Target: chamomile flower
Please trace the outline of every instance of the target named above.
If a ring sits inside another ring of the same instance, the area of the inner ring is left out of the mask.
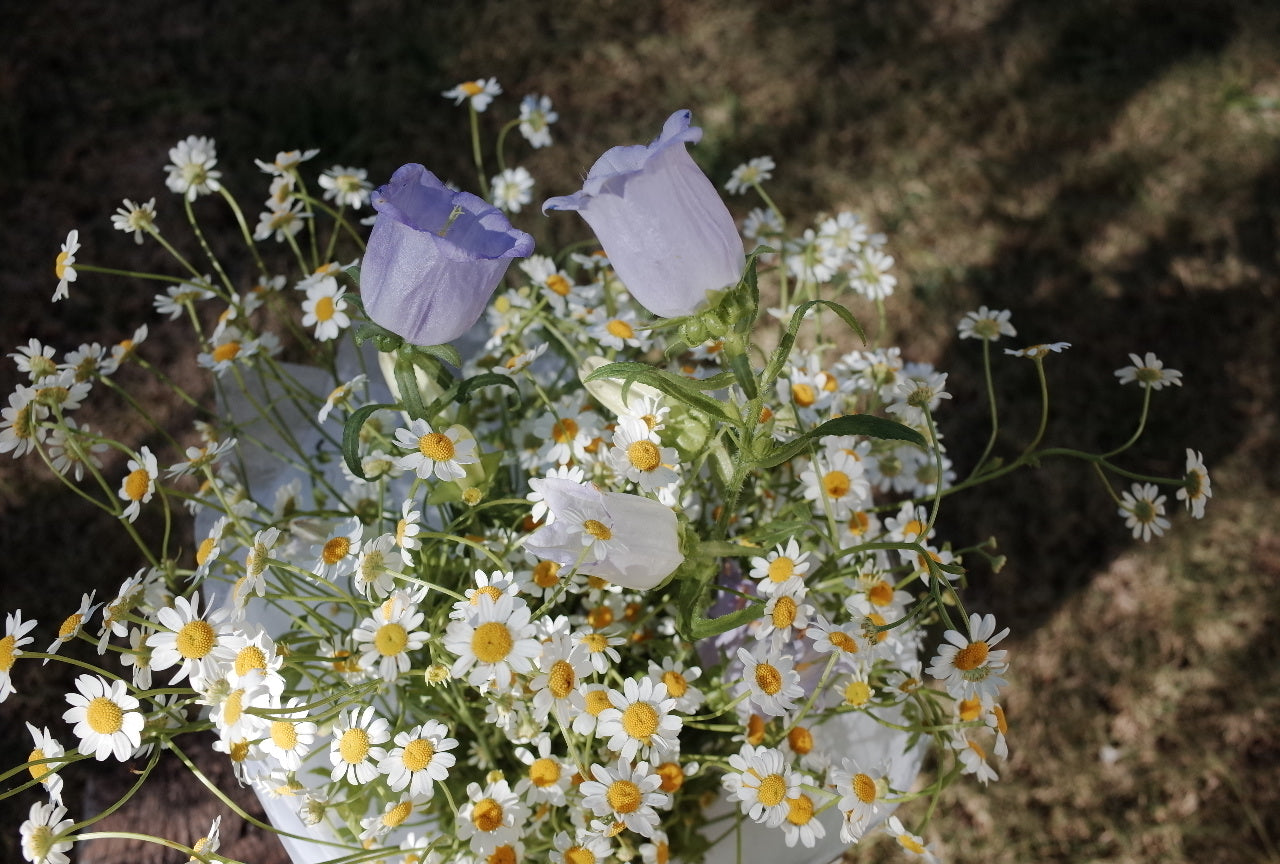
[[[415,472],[420,479],[428,479],[434,475],[444,482],[463,478],[466,472],[462,466],[478,462],[475,439],[465,427],[455,424],[442,431],[437,431],[425,420],[413,419],[407,428],[398,428],[395,434],[395,444],[411,452],[395,459],[396,466],[403,470]]]
[[[503,91],[495,78],[490,78],[464,82],[442,93],[445,98],[453,99],[455,105],[460,105],[465,101],[469,101],[470,108],[477,112],[485,111],[495,96],[500,95]]]
[[[169,150],[170,164],[165,166],[167,188],[193,202],[198,196],[218,191],[221,187],[220,181],[221,173],[213,168],[217,163],[215,144],[211,139],[205,137],[189,136]]]
[[[1010,322],[1011,314],[1010,310],[991,310],[983,304],[977,311],[968,311],[958,324],[958,336],[962,339],[978,339],[993,343],[1002,337],[1016,337],[1016,330]]]
[[[1176,494],[1177,500],[1183,501],[1194,519],[1203,518],[1206,502],[1212,495],[1210,477],[1204,465],[1202,454],[1187,447],[1184,481]]]
[[[55,260],[55,273],[59,281],[52,299],[55,303],[69,297],[69,283],[76,281],[78,275],[74,265],[76,260],[75,254],[79,249],[78,230],[72,229],[68,234]]]
[[[626,480],[635,483],[647,493],[679,481],[679,475],[671,468],[680,461],[675,448],[662,446],[643,419],[626,416],[620,419],[613,435],[613,445],[608,454],[608,460],[615,473]]]
[[[295,199],[281,202],[269,201],[270,206],[259,214],[259,219],[253,235],[255,240],[264,241],[272,237],[280,244],[299,233],[312,215],[304,210],[302,202]]]
[[[93,604],[96,590],[83,595],[77,611],[68,616],[59,627],[57,637],[46,650],[46,654],[54,654],[64,644],[80,633],[85,622],[101,604]],[[48,657],[43,662],[48,663]]]
[[[349,784],[360,785],[368,783],[378,776],[378,765],[387,755],[386,749],[381,746],[391,738],[389,721],[377,716],[372,706],[354,707],[334,725],[333,736],[330,746],[331,780],[335,782],[345,779]]]
[[[573,764],[552,753],[552,740],[550,734],[542,733],[532,742],[537,749],[516,748],[515,755],[527,768],[527,775],[518,781],[514,790],[517,795],[522,797],[532,808],[545,803],[555,807],[563,807],[566,802],[566,794],[571,787],[576,769]]]
[[[5,634],[0,640],[0,702],[5,701],[11,693],[16,692],[11,679],[11,672],[17,660],[22,654],[21,647],[34,642],[34,637],[27,635],[38,623],[33,619],[23,623],[21,609],[7,614]]]
[[[353,631],[352,638],[358,649],[363,651],[359,662],[366,668],[377,668],[382,679],[389,684],[408,671],[411,664],[410,654],[421,649],[428,639],[428,633],[419,629],[425,619],[425,614],[419,611],[416,606],[398,597],[386,601],[373,616],[366,617]]]
[[[529,815],[529,810],[518,798],[505,780],[498,780],[483,787],[476,783],[469,784],[467,788],[467,800],[457,811],[456,832],[458,839],[468,841],[472,852],[482,855],[488,855],[501,845],[508,845],[518,841],[521,829]]]
[[[113,228],[126,233],[133,233],[135,242],[140,245],[143,241],[143,234],[151,232],[154,227],[155,215],[155,197],[144,203],[139,203],[127,198],[123,200],[123,204],[111,218]]]
[[[597,816],[623,824],[629,829],[647,838],[651,838],[657,833],[659,820],[657,808],[667,808],[671,802],[669,796],[657,790],[661,783],[661,776],[651,771],[648,762],[641,761],[633,766],[625,759],[620,758],[616,764],[608,767],[594,762],[589,768],[594,779],[584,781],[579,787],[583,805]]]
[[[553,143],[549,126],[558,120],[558,113],[554,111],[550,97],[544,95],[528,94],[521,100],[518,130],[531,146],[536,149],[549,146]]]
[[[794,668],[793,656],[782,654],[771,645],[758,644],[753,652],[744,647],[737,649],[736,657],[743,665],[743,680],[737,685],[737,693],[746,693],[751,703],[767,716],[781,716],[794,708],[796,704],[795,700],[804,696],[805,691]]]
[[[212,681],[221,677],[224,666],[229,663],[233,655],[229,643],[230,629],[225,625],[227,610],[219,610],[200,615],[201,595],[197,590],[190,597],[178,596],[173,599],[173,606],[160,609],[155,613],[159,623],[164,628],[148,637],[146,644],[152,649],[151,668],[159,672],[179,665],[172,679],[173,684],[187,677],[194,689],[203,690]]]
[[[944,681],[947,691],[957,699],[979,698],[985,702],[994,701],[1000,687],[1006,683],[1002,676],[1008,667],[1006,650],[991,648],[1009,635],[1009,627],[996,633],[996,621],[994,615],[971,613],[968,625],[968,636],[953,629],[946,631],[943,638],[947,644],[940,646],[927,671],[936,679]]]
[[[361,548],[364,528],[358,517],[353,517],[348,521],[335,527],[333,531],[324,541],[313,548],[316,559],[311,571],[321,578],[334,580],[354,571]]]
[[[333,389],[329,394],[317,415],[317,422],[324,423],[330,414],[339,406],[349,408],[352,396],[366,385],[368,379],[366,375],[362,373]]]
[[[118,679],[110,683],[100,676],[82,674],[75,680],[76,692],[67,694],[66,701],[72,706],[63,715],[63,719],[75,725],[73,732],[80,740],[79,753],[103,761],[111,756],[120,761],[126,761],[140,745],[145,721],[139,709],[139,701],[127,693],[126,684]]]
[[[786,800],[787,810],[786,816],[780,826],[784,833],[784,841],[788,847],[793,847],[798,843],[806,848],[813,848],[818,840],[826,836],[826,828],[817,817],[815,803],[812,797],[803,790],[803,786],[812,785],[812,781],[800,774],[802,790]]]
[[[317,723],[309,721],[304,699],[293,696],[281,707],[286,710],[272,714],[266,730],[266,734],[260,744],[262,751],[276,762],[284,771],[298,771],[311,750],[318,731]]]
[[[315,326],[314,337],[320,341],[328,341],[337,338],[343,330],[350,326],[351,320],[347,312],[348,305],[344,298],[346,290],[331,276],[315,281],[307,288],[306,299],[301,303],[303,313],[302,324],[305,328]]]
[[[684,661],[675,656],[665,656],[660,665],[653,660],[649,660],[648,677],[656,683],[662,683],[666,688],[668,696],[675,700],[675,710],[685,714],[692,714],[702,705],[705,699],[704,694],[690,682],[698,680],[703,673],[700,667],[686,665]]]
[[[63,781],[58,771],[66,760],[61,759],[65,754],[65,749],[51,734],[47,727],[38,728],[27,721],[26,726],[33,739],[33,747],[26,760],[31,764],[28,770],[32,778],[38,781],[47,793],[50,801],[56,804],[62,804],[61,796],[63,785]],[[49,762],[41,760],[61,760]]]
[[[830,782],[839,798],[838,806],[844,818],[840,838],[846,843],[856,843],[863,835],[871,819],[879,813],[884,805],[883,799],[887,787],[882,771],[876,770],[869,773],[863,769],[855,759],[847,757],[842,760],[841,768],[832,769],[829,775]]]
[[[1037,360],[1046,356],[1050,353],[1061,353],[1072,346],[1069,342],[1055,342],[1032,345],[1021,349],[1005,349],[1004,353],[1007,355]]]
[[[903,824],[896,815],[891,815],[885,823],[885,832],[896,841],[899,847],[908,854],[910,860],[924,862],[924,864],[936,864],[938,859],[932,850],[925,843],[923,838],[907,830]]]
[[[786,817],[788,810],[787,799],[800,793],[800,777],[790,768],[781,752],[775,748],[745,744],[739,752],[728,757],[731,770],[726,772],[722,780],[730,801],[739,801],[742,813],[758,823],[773,827],[780,825]]]
[[[457,747],[458,741],[450,736],[448,727],[435,719],[395,734],[393,746],[378,763],[378,771],[387,776],[387,784],[395,792],[407,791],[408,795],[430,796],[434,793],[433,783],[442,783],[449,777],[449,769],[456,763],[456,756],[451,751]]]
[[[210,860],[211,856],[215,855],[220,847],[220,827],[221,815],[214,818],[207,833],[195,841],[192,845],[193,856],[189,859],[188,864],[198,864]]]
[[[338,166],[336,165],[320,173],[319,184],[324,190],[323,197],[341,206],[347,206],[358,210],[370,201],[373,186],[367,181],[367,171],[361,168]]]
[[[61,804],[50,802],[36,802],[30,809],[28,819],[19,827],[24,858],[32,864],[69,864],[69,858],[66,852],[72,848],[75,839],[62,836],[74,825],[74,820],[64,817],[67,811]]]
[[[780,543],[767,556],[751,558],[750,578],[758,580],[757,591],[763,596],[770,596],[791,580],[801,580],[810,570],[809,551],[802,552],[798,543],[793,537],[784,544]]]
[[[864,474],[864,464],[842,450],[818,455],[808,469],[801,473],[804,498],[812,502],[816,513],[830,513],[836,520],[843,520],[851,513],[866,505],[870,498],[870,485]]]
[[[811,616],[816,612],[815,607],[805,601],[807,593],[803,582],[794,580],[773,591],[765,605],[759,627],[755,631],[754,635],[757,640],[770,640],[774,646],[780,648],[795,641],[796,635],[807,627]]]
[[[1152,536],[1162,536],[1172,523],[1164,516],[1166,496],[1160,494],[1157,485],[1149,483],[1133,483],[1130,491],[1122,492],[1121,503],[1117,513],[1125,519],[1126,528],[1131,529],[1133,538],[1148,542]]]
[[[9,405],[0,414],[3,418],[0,422],[0,453],[11,452],[13,458],[19,458],[36,449],[37,443],[43,443],[48,436],[48,431],[42,423],[48,416],[49,408],[36,400],[36,388],[19,385],[9,396]]]
[[[533,691],[532,707],[535,718],[544,723],[549,714],[553,713],[561,724],[569,724],[574,716],[584,710],[585,702],[579,684],[592,673],[592,669],[586,647],[581,644],[574,644],[568,635],[560,634],[543,643],[538,662],[541,673],[530,680],[529,689]]]
[[[741,194],[756,185],[772,178],[772,171],[777,166],[770,156],[754,157],[746,163],[738,165],[733,171],[730,178],[724,185],[725,190],[731,194]]]
[[[629,678],[624,680],[622,690],[609,689],[609,697],[612,707],[602,712],[597,721],[596,736],[608,739],[606,746],[622,758],[632,761],[638,755],[647,760],[660,760],[679,751],[678,737],[683,724],[679,717],[671,713],[675,709],[676,700],[668,696],[665,684],[646,678],[638,680]]]
[[[523,167],[507,168],[500,174],[491,179],[491,193],[492,203],[504,212],[517,213],[526,205],[531,202],[534,183],[533,176]]]
[[[533,626],[530,622],[531,612],[527,604],[506,594],[495,601],[487,596],[482,596],[479,603],[462,621],[450,621],[444,636],[444,648],[458,657],[450,670],[454,677],[466,677],[470,684],[479,687],[493,680],[501,692],[509,689],[514,675],[528,673],[533,667],[533,659],[542,652]]]
[[[962,729],[954,731],[949,742],[950,746],[960,760],[963,774],[972,774],[984,785],[991,781],[998,780],[998,774],[990,764],[986,750],[978,741],[976,735],[970,734],[969,730]]]
[[[859,260],[850,274],[849,288],[871,300],[881,300],[891,296],[898,281],[889,271],[895,263],[894,258],[877,248],[867,247],[862,250]]]
[[[1132,365],[1116,370],[1115,374],[1120,384],[1137,382],[1140,387],[1157,391],[1167,386],[1181,386],[1182,373],[1174,369],[1167,369],[1154,353],[1148,352],[1142,357],[1131,353],[1129,357]]]

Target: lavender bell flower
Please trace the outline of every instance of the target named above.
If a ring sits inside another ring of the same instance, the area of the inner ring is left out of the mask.
[[[361,294],[368,315],[375,323],[417,345],[437,345],[452,341],[474,326],[512,260],[532,253],[535,243],[529,234],[515,229],[499,210],[474,194],[451,190],[421,164],[407,164],[397,170],[388,184],[377,189],[372,204],[378,213],[361,267]]]
[[[593,165],[580,192],[547,200],[542,210],[577,210],[593,229],[613,267],[632,296],[649,311],[664,318],[695,314],[708,304],[708,294],[737,284],[744,267],[744,246],[731,215],[708,178],[694,162],[685,145],[699,141],[703,130],[690,126],[691,112],[683,109],[669,116],[659,137],[649,145],[619,146],[606,151]]]

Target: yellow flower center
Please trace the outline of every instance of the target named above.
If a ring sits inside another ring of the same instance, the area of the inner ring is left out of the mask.
[[[805,755],[812,751],[814,744],[813,736],[809,730],[800,726],[794,726],[787,735],[789,745],[794,753],[801,755]]]
[[[43,782],[44,778],[52,772],[51,764],[30,765],[29,771],[32,777],[39,782]],[[46,758],[44,751],[40,747],[32,750],[27,759],[28,762],[34,762]]]
[[[605,329],[612,335],[621,339],[630,339],[635,337],[634,329],[625,321],[618,319],[613,319],[608,322]]]
[[[989,647],[985,641],[972,642],[956,653],[953,664],[956,668],[962,671],[970,671],[982,665],[988,657]]]
[[[126,478],[123,486],[126,497],[132,501],[140,501],[147,495],[151,484],[151,478],[147,471],[140,468],[131,472]]]
[[[637,702],[627,707],[622,714],[621,723],[624,730],[629,736],[648,744],[650,738],[657,730],[659,726],[659,715],[655,708],[646,702]]]
[[[857,653],[859,648],[855,639],[842,631],[834,631],[829,634],[829,640],[833,646],[847,653]]]
[[[747,729],[747,741],[753,746],[759,746],[764,740],[766,728],[764,719],[759,715],[753,714],[748,718]]]
[[[970,722],[976,720],[980,717],[982,710],[981,700],[975,698],[962,700],[958,706],[958,714],[961,721],[966,722]]]
[[[250,746],[248,741],[242,739],[232,744],[229,749],[228,755],[231,760],[236,763],[243,762],[249,756]]]
[[[581,846],[573,846],[565,851],[563,857],[564,864],[596,864],[597,858],[595,854],[588,848]]]
[[[402,760],[407,770],[411,772],[417,772],[426,768],[434,757],[436,750],[428,739],[418,738],[408,743],[403,749]]]
[[[661,779],[660,790],[667,793],[674,793],[682,787],[685,778],[681,766],[675,762],[666,762],[659,765],[655,770]]]
[[[394,828],[402,824],[412,812],[413,806],[411,801],[406,800],[399,803],[382,816],[382,821],[383,825],[389,828]]]
[[[823,487],[826,493],[829,497],[838,499],[843,497],[849,493],[851,486],[851,482],[848,476],[844,471],[834,470],[825,474],[823,478]]]
[[[339,754],[343,760],[349,764],[357,764],[365,760],[369,753],[371,748],[369,737],[365,729],[357,727],[346,730],[339,741]]]
[[[678,699],[685,695],[688,689],[688,684],[686,679],[680,672],[673,670],[666,670],[662,676],[662,680],[666,687],[669,695]]]
[[[571,283],[563,276],[557,273],[549,277],[546,281],[547,288],[556,294],[563,297],[568,296],[571,290]]]
[[[83,620],[83,616],[78,613],[74,613],[65,619],[58,631],[58,640],[66,640],[73,636],[79,629]]]
[[[893,599],[894,589],[886,580],[880,580],[868,590],[867,595],[870,602],[874,605],[883,607],[890,605]]]
[[[246,645],[237,654],[234,664],[236,674],[242,676],[255,669],[265,670],[267,665],[265,653],[255,645]]]
[[[314,312],[315,316],[319,322],[326,322],[332,319],[335,313],[335,304],[333,298],[329,296],[322,296],[317,301],[314,308]]]
[[[810,407],[816,402],[816,393],[813,387],[805,383],[794,383],[791,388],[793,400],[797,406],[804,407]]]
[[[187,659],[201,659],[211,652],[216,642],[216,635],[213,627],[204,620],[198,619],[191,621],[182,627],[176,635],[175,646],[181,656]]]
[[[606,628],[616,619],[613,611],[608,605],[603,605],[593,609],[588,613],[587,618],[588,622],[594,629],[599,630]]]
[[[332,566],[340,561],[348,555],[351,547],[351,541],[346,537],[336,537],[328,539],[322,548],[321,557],[324,564]]]
[[[757,799],[767,807],[777,806],[784,798],[787,790],[786,780],[779,774],[774,773],[769,775],[761,780],[757,792]]]
[[[606,792],[606,797],[610,806],[615,812],[624,814],[634,812],[639,808],[642,802],[642,797],[639,787],[630,781],[622,780],[617,780],[612,782]]]
[[[283,751],[291,751],[298,745],[298,736],[294,724],[288,721],[278,720],[272,722],[270,728],[270,736],[274,744]]]
[[[86,707],[85,719],[92,730],[100,735],[111,735],[121,730],[123,725],[124,711],[117,703],[105,696],[99,696],[90,701]]]
[[[585,694],[585,706],[588,713],[593,716],[597,716],[604,710],[612,706],[606,691],[601,689],[589,691]]]
[[[923,855],[926,851],[924,845],[919,842],[915,837],[909,834],[898,834],[896,838],[900,845],[908,851],[918,855]]]
[[[576,680],[575,672],[571,664],[564,660],[557,660],[552,666],[548,675],[548,688],[554,698],[563,699],[573,690]]]
[[[55,262],[55,274],[60,280],[64,278],[72,257],[69,252],[63,251],[57,255]]]
[[[475,81],[470,81],[460,85],[459,88],[467,97],[474,97],[484,92],[483,85]]]
[[[812,820],[814,813],[814,806],[812,800],[803,793],[798,796],[787,801],[789,807],[787,819],[792,825],[806,825]]]
[[[409,641],[407,632],[403,626],[398,623],[392,622],[381,626],[374,636],[373,643],[376,650],[384,657],[396,656],[404,651]]]
[[[606,637],[598,633],[592,633],[582,637],[582,643],[591,653],[598,653],[605,650],[608,646],[608,641]]]
[[[871,613],[866,616],[866,623],[864,623],[864,627],[869,635],[867,637],[878,643],[884,642],[889,637],[889,630],[870,630],[867,625],[873,625],[877,628],[882,627],[887,623],[883,616],[878,613]]]
[[[513,648],[513,642],[510,631],[505,624],[498,622],[486,622],[475,629],[471,643],[472,651],[479,660],[484,663],[497,663],[505,659]]]
[[[212,353],[212,357],[215,363],[221,363],[229,361],[235,358],[241,350],[241,343],[237,341],[233,340],[216,347]]]
[[[636,469],[646,472],[655,470],[661,463],[660,450],[653,442],[646,439],[629,444],[626,452],[631,463]]]
[[[564,418],[556,421],[552,426],[551,437],[558,443],[569,443],[575,439],[579,431],[579,427],[575,420],[571,418]]]
[[[47,825],[35,825],[24,840],[24,845],[27,852],[27,860],[34,861],[45,861],[51,852],[56,841],[56,838],[51,827]]]
[[[755,675],[755,680],[758,687],[767,695],[775,695],[781,691],[783,682],[781,673],[772,664],[762,663],[756,666]]]
[[[797,616],[798,608],[796,602],[792,597],[784,595],[777,598],[772,614],[772,622],[774,627],[780,629],[789,628],[794,622]]]
[[[852,514],[848,521],[847,526],[850,532],[856,536],[861,536],[870,528],[870,519],[868,514],[862,511],[858,511]]]
[[[875,781],[869,776],[863,773],[857,773],[852,779],[852,788],[857,798],[864,804],[870,804],[876,801],[878,793]]]
[[[201,542],[196,551],[195,555],[195,559],[198,566],[202,566],[206,563],[213,552],[216,546],[217,541],[212,537],[207,537]]]
[[[502,806],[495,800],[491,798],[485,798],[475,804],[471,817],[473,823],[478,830],[486,832],[494,831],[503,824],[504,812]]]
[[[550,561],[542,561],[534,568],[532,577],[534,582],[541,588],[548,589],[555,587],[559,579],[560,564]]]
[[[1002,734],[1007,734],[1008,728],[1007,719],[1003,709],[1000,705],[995,705],[992,710],[997,722],[997,729]]]
[[[529,767],[529,777],[534,786],[542,788],[554,785],[559,781],[562,772],[559,764],[553,759],[545,757],[535,760]]]
[[[853,679],[845,688],[843,693],[845,702],[852,706],[860,706],[869,701],[871,694],[871,689],[867,683],[857,679]]]
[[[795,575],[795,562],[790,557],[780,556],[770,562],[768,568],[768,577],[772,583],[781,583],[786,581]]]
[[[593,537],[599,540],[606,541],[610,540],[612,536],[612,532],[608,526],[598,520],[588,519],[583,522],[583,529]]]
[[[418,440],[418,448],[422,456],[437,462],[448,461],[455,457],[455,447],[453,442],[445,433],[433,432],[422,436]]]
[[[913,539],[920,536],[925,531],[925,525],[920,520],[912,519],[903,527],[903,536],[908,539]]]
[[[227,725],[232,725],[239,721],[243,715],[243,703],[244,689],[236,689],[229,694],[224,703],[223,710],[224,719]]]

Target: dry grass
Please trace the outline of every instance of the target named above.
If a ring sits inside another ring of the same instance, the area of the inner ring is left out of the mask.
[[[192,4],[51,0],[10,11],[0,42],[0,200],[5,202],[2,345],[37,336],[66,349],[83,340],[116,341],[149,315],[149,292],[139,285],[83,279],[71,302],[49,311],[51,259],[68,227],[80,227],[87,262],[130,255],[107,221],[119,198],[154,196],[172,214],[159,171],[171,143],[191,133],[216,136],[228,179],[241,190],[259,187],[249,160],[283,148],[321,146],[326,161],[367,165],[375,178],[412,159],[466,182],[462,119],[437,94],[460,79],[495,74],[511,94],[549,92],[562,116],[555,147],[526,161],[548,195],[567,191],[604,146],[649,138],[672,108],[690,106],[707,133],[696,154],[718,182],[741,160],[768,152],[779,161],[775,191],[784,209],[802,216],[852,206],[889,233],[902,284],[889,325],[913,355],[951,370],[956,397],[943,419],[961,469],[976,457],[984,420],[975,351],[952,341],[955,318],[979,303],[1008,308],[1027,342],[1069,340],[1076,347],[1051,365],[1055,442],[1102,448],[1126,437],[1136,398],[1110,380],[1128,352],[1152,350],[1186,374],[1187,388],[1157,395],[1150,434],[1132,464],[1153,473],[1177,474],[1186,445],[1204,449],[1218,495],[1204,523],[1176,519],[1174,538],[1135,548],[1095,481],[1053,463],[953,507],[945,530],[961,544],[997,534],[1011,562],[1000,574],[975,572],[971,603],[1014,627],[1013,755],[998,785],[953,793],[930,830],[953,861],[1280,861],[1277,585],[1277,289],[1280,206],[1280,13],[1268,2],[925,0],[784,3],[765,0],[412,3],[407,0]],[[84,589],[111,591],[139,563],[112,526],[35,470],[6,462],[0,469],[3,607],[56,622]],[[19,694],[0,706],[0,753],[21,757],[24,718],[59,726],[61,683],[20,667]],[[1035,407],[1009,396],[1002,445],[1013,451],[1031,432]],[[17,861],[16,828],[24,809],[0,804],[0,859]],[[146,429],[123,412],[101,411],[92,422],[143,442]],[[525,221],[541,238],[579,230],[569,219]],[[1027,393],[1027,369],[1002,368],[1008,394]],[[154,350],[181,359],[190,347],[157,339]],[[12,368],[0,368],[0,394],[17,382]],[[892,858],[884,845],[859,850],[858,857]]]

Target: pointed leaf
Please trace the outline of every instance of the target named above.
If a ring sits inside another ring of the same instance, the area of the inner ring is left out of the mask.
[[[787,443],[776,447],[756,463],[760,468],[771,468],[786,462],[807,448],[810,443],[824,437],[854,435],[890,440],[902,440],[924,448],[926,444],[922,435],[914,429],[888,419],[866,414],[853,414],[830,419]]]
[[[637,362],[615,362],[600,367],[587,376],[587,381],[609,378],[622,380],[628,383],[644,383],[713,418],[736,425],[739,421],[737,417],[729,411],[724,403],[706,396],[687,378]]]
[[[360,462],[359,444],[360,432],[364,424],[375,411],[386,409],[397,409],[397,405],[380,403],[363,406],[350,414],[347,418],[344,426],[342,440],[342,453],[347,466],[354,476],[363,480],[367,480]]]

